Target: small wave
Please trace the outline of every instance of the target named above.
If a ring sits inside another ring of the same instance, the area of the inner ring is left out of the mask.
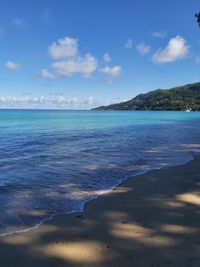
[[[51,214],[51,215],[45,218],[40,220],[39,222],[34,225],[30,227],[18,230],[11,231],[7,232],[0,233],[0,237],[4,237],[12,235],[30,231],[36,229],[41,226],[45,223],[54,219],[55,219],[55,217],[62,215],[67,215],[79,212],[84,212],[85,205],[89,202],[95,199],[104,194],[106,194],[113,191],[114,189],[126,180],[130,178],[130,176],[127,176],[123,178],[110,188],[108,189],[95,191],[93,192],[83,192],[80,194],[85,194],[86,196],[90,198],[86,200],[79,203],[79,209],[74,210],[67,212],[63,212]],[[189,156],[187,160],[186,158],[181,164],[180,162],[176,164],[175,161],[173,165],[169,165],[166,167],[170,167],[184,165],[188,163],[194,159],[194,157],[193,156]],[[153,170],[159,169],[163,168],[159,166],[156,168],[151,168],[138,172],[131,176],[132,177],[136,176],[143,175]],[[195,154],[198,155],[198,153]]]
[[[86,203],[102,194],[110,191],[130,176],[140,175],[154,169],[183,164],[191,160],[194,155],[200,152],[200,140],[199,133],[200,127],[199,120],[193,121],[176,120],[172,119],[174,123],[172,127],[164,123],[153,123],[145,125],[144,120],[142,124],[138,123],[138,118],[131,117],[132,113],[128,113],[130,118],[127,125],[119,122],[124,120],[118,116],[128,119],[126,113],[117,113],[117,120],[118,126],[107,128],[108,121],[100,128],[88,128],[68,130],[65,120],[57,132],[55,129],[55,121],[42,131],[32,124],[33,132],[29,127],[21,132],[18,128],[13,132],[0,132],[1,146],[0,165],[2,169],[0,175],[0,189],[1,193],[0,204],[0,212],[2,216],[0,224],[1,236],[26,231],[35,228],[61,214],[67,214],[83,210]],[[45,211],[45,215],[35,214],[27,211]],[[106,113],[105,120],[114,114]],[[146,120],[147,112],[142,118]],[[135,125],[133,119],[137,119]]]

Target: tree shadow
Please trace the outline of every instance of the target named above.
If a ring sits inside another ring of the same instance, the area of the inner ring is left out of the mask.
[[[97,199],[87,203],[85,212],[58,216],[53,220],[47,222],[37,229],[6,237],[0,239],[0,254],[1,266],[9,267],[14,266],[29,266],[54,267],[69,266],[75,267],[82,266],[86,267],[95,266],[117,266],[158,267],[179,266],[195,267],[200,266],[200,188],[199,157],[184,166],[180,166],[151,171],[143,176],[138,176],[128,179],[111,192],[102,196]]]

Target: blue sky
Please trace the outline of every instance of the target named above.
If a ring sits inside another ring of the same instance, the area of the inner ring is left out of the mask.
[[[132,98],[138,94],[159,88],[167,88],[200,80],[200,29],[196,23],[194,16],[195,12],[200,11],[200,1],[176,0],[170,1],[150,0],[61,0],[57,1],[49,0],[25,0],[21,1],[1,0],[0,5],[0,49],[1,53],[0,62],[0,107],[29,108],[89,108],[103,104],[107,104]]]

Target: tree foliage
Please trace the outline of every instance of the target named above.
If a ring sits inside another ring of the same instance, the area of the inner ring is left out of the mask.
[[[197,20],[197,22],[199,25],[200,27],[200,12],[198,13],[196,13],[195,16]]]

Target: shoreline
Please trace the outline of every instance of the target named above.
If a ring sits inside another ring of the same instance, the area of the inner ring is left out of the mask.
[[[198,209],[198,202],[197,185],[200,180],[198,164],[200,163],[200,156],[195,156],[193,160],[181,165],[148,171],[147,173],[127,178],[110,192],[101,195],[94,199],[87,202],[83,212],[79,212],[63,215],[59,215],[37,228],[29,231],[0,238],[0,258],[3,265],[7,267],[14,266],[109,266],[135,266],[150,266],[149,261],[154,266],[200,266],[198,265],[185,265],[191,260],[200,263],[199,257],[196,256],[198,244],[196,244],[200,237],[198,226],[200,222],[200,215],[197,216],[196,205]],[[186,235],[187,249],[191,254],[186,253],[181,257],[175,257],[176,254],[186,250],[184,239]],[[192,251],[189,246],[189,241],[193,241],[198,238]],[[191,218],[186,218],[187,213],[196,218],[195,222],[191,222]],[[163,211],[174,214],[166,216]],[[175,195],[180,198],[172,200]],[[187,256],[186,263],[182,260]],[[20,263],[17,263],[17,259],[20,259]],[[156,250],[160,251],[158,256]]]
[[[197,155],[193,155],[187,160],[185,162],[173,165],[166,166],[162,168],[162,167],[153,168],[148,170],[142,171],[133,175],[129,175],[122,179],[121,180],[120,182],[116,183],[116,185],[112,186],[112,188],[105,190],[99,190],[104,192],[102,193],[98,193],[92,198],[82,203],[82,208],[78,211],[72,211],[70,212],[53,214],[46,218],[42,219],[35,225],[31,226],[31,227],[20,230],[16,230],[9,232],[2,233],[0,234],[0,238],[1,238],[18,234],[25,233],[32,230],[37,229],[47,222],[53,220],[59,216],[64,216],[72,214],[80,213],[84,213],[85,211],[86,205],[91,201],[93,201],[97,199],[103,195],[111,192],[117,188],[119,186],[129,179],[133,179],[136,176],[142,176],[152,171],[159,170],[167,168],[182,166],[187,164],[195,159],[195,157],[198,157],[198,153]]]

